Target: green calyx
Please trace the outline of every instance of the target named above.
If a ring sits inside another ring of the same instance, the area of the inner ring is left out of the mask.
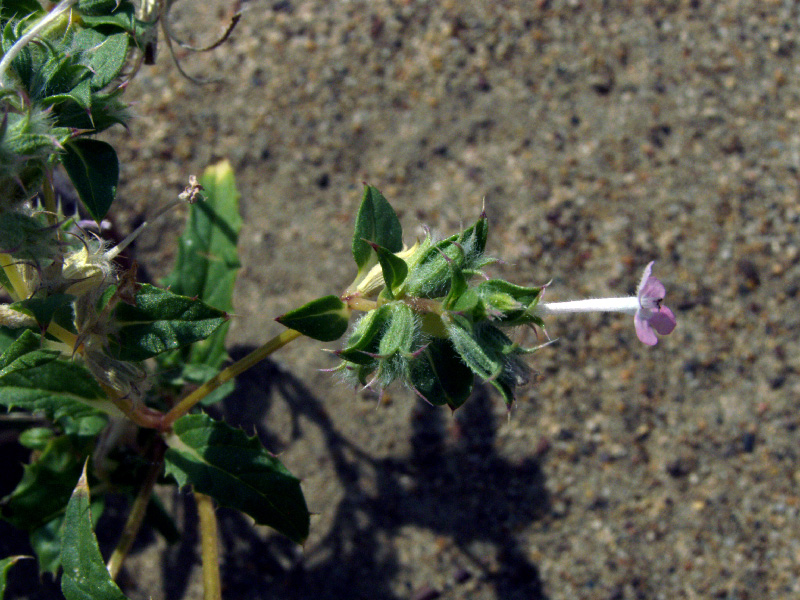
[[[526,380],[527,368],[519,357],[533,351],[514,344],[500,328],[520,325],[543,326],[542,320],[533,313],[542,288],[517,286],[506,281],[482,278],[482,269],[495,261],[484,254],[488,233],[488,220],[484,212],[474,224],[457,234],[438,241],[429,234],[411,248],[401,250],[399,218],[377,189],[366,186],[353,240],[354,255],[360,274],[341,298],[357,307],[357,301],[370,299],[367,312],[356,322],[344,348],[336,353],[342,360],[338,370],[362,385],[382,388],[397,380],[402,381],[430,403],[457,408],[470,396],[474,374],[495,386],[509,405],[513,402],[516,387]]]

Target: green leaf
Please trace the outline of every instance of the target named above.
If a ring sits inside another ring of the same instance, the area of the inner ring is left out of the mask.
[[[1,501],[2,517],[17,528],[29,531],[39,528],[62,513],[70,497],[75,483],[81,472],[82,462],[71,440],[66,436],[61,436],[50,441],[34,462],[24,466],[23,476],[16,488]]]
[[[110,84],[119,74],[126,61],[130,36],[125,32],[109,35],[104,34],[92,29],[82,29],[73,37],[72,44],[73,49],[81,51],[81,63],[87,66],[93,73],[90,83],[91,90],[95,91],[103,88]]]
[[[52,255],[56,245],[54,231],[35,218],[15,211],[3,211],[0,215],[0,248],[14,257],[23,260],[36,262],[40,259],[49,259]]]
[[[450,341],[466,365],[475,373],[494,386],[502,395],[506,404],[512,404],[514,400],[514,391],[516,386],[524,381],[527,368],[517,356],[526,352],[515,344],[498,328],[485,322],[473,326],[464,317],[456,316],[446,324]]]
[[[389,304],[384,304],[378,308],[368,312],[357,322],[347,342],[346,347],[336,353],[341,358],[353,363],[366,366],[372,365],[375,361],[374,355],[378,354],[381,336],[391,316],[391,308]]]
[[[378,347],[378,355],[382,358],[389,357],[395,354],[399,354],[405,357],[411,354],[414,342],[417,336],[417,323],[413,310],[407,304],[395,302],[387,305],[390,309],[388,313],[388,323],[383,329]]]
[[[115,319],[119,328],[114,337],[110,339],[109,352],[117,359],[127,361],[141,361],[167,351],[176,349],[208,337],[229,318],[226,313],[211,307],[199,300],[175,294],[148,284],[143,284],[137,293],[135,307],[121,302],[115,310]]]
[[[21,556],[12,556],[0,560],[0,600],[4,598],[8,570],[20,560],[33,558],[32,557],[19,555]]]
[[[39,366],[58,359],[59,351],[41,350],[40,337],[29,330],[25,330],[0,356],[0,379],[14,372]]]
[[[386,287],[385,289],[390,299],[394,299],[393,290],[402,284],[406,277],[408,272],[408,267],[405,261],[387,249],[371,241],[370,245],[376,253],[381,269]]]
[[[0,3],[0,24],[4,24],[8,21],[15,17],[19,19],[44,12],[40,3],[36,0],[3,0]]]
[[[120,0],[117,4],[116,9],[111,12],[101,12],[98,14],[88,14],[84,13],[81,20],[84,27],[99,28],[107,26],[119,28],[131,34],[136,33],[138,29],[144,26],[152,27],[152,24],[145,24],[137,21],[135,17],[136,9],[132,2],[128,0]]]
[[[4,353],[16,340],[19,336],[23,334],[26,330],[13,329],[5,326],[0,326],[0,353]],[[2,272],[1,268],[0,272]]]
[[[350,312],[346,304],[338,296],[330,295],[312,301],[277,318],[277,321],[288,328],[293,329],[309,337],[322,341],[333,341],[339,339],[347,330]]]
[[[366,185],[361,205],[356,218],[355,229],[352,244],[352,252],[360,275],[366,273],[375,263],[369,241],[385,248],[390,252],[395,253],[402,250],[402,230],[398,217],[388,202],[376,188]]]
[[[34,318],[40,326],[44,329],[49,325],[57,311],[69,308],[74,300],[74,296],[67,294],[53,294],[43,298],[34,297],[10,304],[10,308]]]
[[[447,340],[435,339],[411,362],[409,377],[411,385],[415,392],[428,402],[435,405],[447,405],[454,410],[461,406],[469,397],[472,391],[474,376],[471,370],[461,359],[453,347]]]
[[[268,525],[298,543],[303,543],[309,532],[309,514],[299,481],[272,455],[260,443],[256,437],[248,438],[242,431],[204,415],[186,415],[174,423],[172,435],[167,438],[168,449],[165,457],[166,473],[174,476],[180,486],[190,484],[198,491],[213,497],[221,504],[238,510],[250,516],[259,524]]]
[[[103,561],[92,526],[89,491],[85,467],[67,507],[64,523],[63,544],[61,554],[63,570],[61,586],[66,600],[126,600],[125,596],[113,581]]]
[[[494,348],[488,348],[481,344],[471,324],[465,319],[457,317],[446,324],[449,338],[455,349],[461,357],[463,361],[474,373],[487,380],[498,377],[502,373],[504,361],[503,355],[496,352]]]
[[[118,0],[79,0],[76,5],[76,10],[85,15],[107,15],[113,13],[119,5]]]
[[[30,360],[24,357],[4,368],[5,372],[0,380],[0,403],[10,408],[20,407],[32,412],[38,409],[37,402],[40,400],[51,400],[74,399],[88,401],[105,399],[105,394],[88,371],[78,363],[55,359],[50,355],[44,353],[49,351],[37,351]]]
[[[117,156],[112,146],[102,141],[91,139],[77,139],[65,145],[65,153],[62,158],[62,163],[88,212],[97,222],[101,221],[106,215],[115,197],[119,178],[119,165]]]
[[[54,437],[54,432],[52,429],[45,427],[32,427],[22,432],[19,437],[19,444],[30,449],[40,451],[44,450]]]
[[[229,311],[233,309],[232,297],[237,273],[240,266],[237,245],[242,222],[239,212],[239,197],[231,165],[227,160],[206,169],[199,181],[204,191],[205,201],[197,202],[191,206],[185,231],[178,240],[177,258],[171,274],[165,280],[164,284],[174,293],[197,298],[220,310]],[[184,363],[204,364],[218,369],[226,359],[225,338],[228,328],[227,322],[207,339],[194,345],[182,357]]]
[[[487,280],[478,285],[475,291],[485,303],[497,316],[496,322],[505,326],[512,326],[526,324],[531,324],[543,326],[543,320],[532,313],[540,297],[541,288],[535,287],[525,287],[512,284],[503,280]]]
[[[454,280],[453,271],[460,271],[466,279],[478,273],[481,268],[493,261],[484,257],[484,252],[488,229],[488,221],[483,213],[476,223],[458,234],[449,237],[431,246],[411,267],[403,291],[412,296],[428,298],[439,298],[448,294]]]
[[[40,527],[31,531],[29,535],[30,544],[36,555],[40,573],[49,573],[57,575],[61,567],[61,560],[62,538],[65,516],[65,510],[57,516]],[[93,525],[96,526],[103,512],[105,504],[104,497],[91,499],[91,510]],[[69,496],[64,501],[64,510],[66,508]]]
[[[89,371],[79,363],[57,359],[58,353],[39,349],[39,337],[27,330],[0,355],[0,404],[10,409],[20,408],[31,413],[44,413],[47,418],[57,423],[69,434],[79,436],[94,436],[102,429],[107,418],[90,404],[105,399],[105,394]]]

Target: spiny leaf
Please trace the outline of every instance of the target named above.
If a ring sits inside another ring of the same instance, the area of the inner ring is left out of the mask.
[[[391,309],[389,304],[385,304],[367,313],[357,322],[348,340],[345,348],[336,354],[343,359],[361,365],[371,365],[376,361],[371,355],[378,354],[381,335],[390,319]]]
[[[43,298],[33,297],[12,304],[10,308],[35,318],[40,327],[44,329],[50,324],[56,312],[70,307],[75,296],[67,294],[52,294]]]
[[[167,438],[168,449],[165,456],[166,473],[175,477],[180,486],[191,484],[197,491],[211,496],[221,504],[241,511],[255,519],[256,523],[269,526],[298,543],[304,543],[309,531],[309,513],[298,480],[272,455],[260,443],[256,437],[249,438],[240,430],[201,414],[185,416],[175,422],[172,435]]]
[[[76,481],[81,472],[82,462],[78,457],[78,451],[67,436],[61,436],[50,441],[35,461],[25,466],[23,476],[16,488],[2,500],[2,517],[17,528],[30,531],[39,528],[62,513],[69,499]]]
[[[211,307],[197,299],[178,295],[145,283],[136,294],[135,307],[121,302],[114,312],[119,329],[110,341],[110,353],[119,360],[132,361],[141,361],[167,351],[176,349],[208,337],[228,319],[226,313]]]

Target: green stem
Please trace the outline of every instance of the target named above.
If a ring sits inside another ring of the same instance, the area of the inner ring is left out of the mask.
[[[56,225],[58,221],[58,210],[55,193],[52,181],[52,170],[49,170],[42,186],[42,194],[47,215],[48,220],[51,225]]]
[[[238,361],[227,367],[214,377],[196,389],[181,400],[166,414],[161,428],[166,430],[179,418],[187,413],[207,395],[264,359],[272,353],[302,335],[298,331],[287,329],[267,342],[263,345]]]
[[[201,538],[201,550],[204,596],[204,600],[221,600],[221,584],[219,564],[218,537],[217,523],[213,501],[211,497],[195,491],[194,495],[197,506]]]
[[[140,490],[134,502],[118,543],[107,563],[107,567],[112,579],[116,579],[123,563],[141,527],[152,493],[155,484],[162,469],[165,446],[159,439],[158,447],[154,450],[151,465]]]

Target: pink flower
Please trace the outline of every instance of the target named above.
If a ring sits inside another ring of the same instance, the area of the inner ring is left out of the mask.
[[[651,346],[657,344],[656,332],[661,335],[666,335],[672,332],[676,326],[676,318],[672,311],[662,304],[665,294],[665,286],[657,279],[651,275],[654,262],[650,262],[645,269],[637,293],[639,308],[635,311],[634,322],[637,335],[641,342]]]

